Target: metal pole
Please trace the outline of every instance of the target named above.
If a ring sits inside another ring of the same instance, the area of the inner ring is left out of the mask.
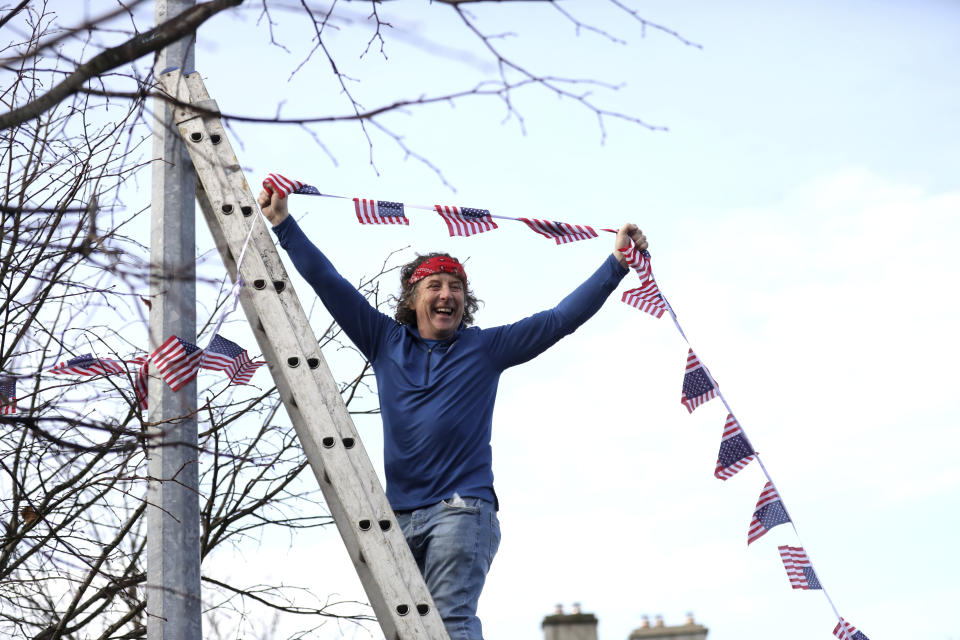
[[[196,407],[197,393],[195,380],[175,393],[150,369],[148,416],[152,435],[148,466],[149,472],[147,522],[147,636],[149,640],[201,640],[198,463]],[[155,99],[151,212],[150,341],[151,352],[172,334],[196,343],[195,211],[195,180],[193,166],[173,119],[171,110],[163,101]],[[195,62],[192,35],[161,50],[155,65],[157,73],[172,66],[191,70]],[[194,0],[155,0],[155,22],[159,24],[195,5]]]

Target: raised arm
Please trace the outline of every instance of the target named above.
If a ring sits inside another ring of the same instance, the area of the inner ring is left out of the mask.
[[[616,238],[614,251],[589,278],[568,295],[554,308],[540,312],[517,322],[488,330],[490,356],[501,369],[525,362],[537,356],[565,336],[573,332],[597,312],[628,271],[625,260],[618,249],[633,241],[642,251],[648,247],[647,239],[635,224],[626,224],[619,231]]]
[[[379,338],[394,324],[393,320],[370,305],[364,296],[349,282],[342,277],[322,252],[310,241],[296,222],[289,214],[286,199],[276,192],[264,190],[258,195],[258,202],[264,215],[273,226],[273,230],[299,273],[312,287],[324,305],[351,340],[369,360],[374,361]]]

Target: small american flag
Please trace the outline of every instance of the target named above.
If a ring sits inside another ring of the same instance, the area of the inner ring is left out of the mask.
[[[536,219],[518,218],[523,222],[533,231],[545,237],[554,239],[557,245],[598,237],[597,232],[591,227],[583,225],[574,225],[562,222],[550,221]]]
[[[229,378],[231,383],[238,384],[247,384],[257,369],[265,363],[265,361],[251,361],[247,352],[237,344],[216,334],[210,344],[204,351],[200,364],[202,368],[224,372]]]
[[[90,376],[101,375],[122,374],[126,372],[126,369],[122,362],[115,360],[95,357],[90,354],[75,357],[67,360],[50,369],[49,372],[54,374]]]
[[[127,361],[127,363],[138,367],[138,371],[136,376],[133,381],[134,390],[142,411],[148,408],[148,376],[149,356],[143,355]]]
[[[728,414],[724,428],[714,476],[724,481],[731,478],[753,460],[755,452],[738,422],[732,414]]]
[[[404,212],[404,206],[402,203],[354,198],[356,214],[358,219],[361,224],[398,224],[409,225],[409,221]]]
[[[150,355],[150,359],[156,366],[165,382],[170,386],[173,391],[177,391],[196,377],[203,351],[195,345],[172,335]]]
[[[264,189],[275,191],[282,197],[291,194],[322,195],[316,187],[308,185],[296,180],[289,179],[279,174],[275,174],[271,173],[262,183]]]
[[[802,547],[779,546],[778,549],[791,585],[793,589],[814,590],[822,589],[808,557]]]
[[[650,267],[650,254],[646,251],[639,251],[634,243],[631,241],[627,247],[618,249],[624,256],[629,266],[635,270],[639,276],[642,282],[646,282],[648,278],[652,278],[652,273]]]
[[[11,415],[17,413],[16,396],[16,379],[12,377],[4,377],[0,379],[0,414],[7,415]]]
[[[498,225],[494,222],[489,210],[472,208],[440,205],[434,205],[437,211],[446,223],[451,237],[456,236],[467,237],[487,231],[497,229]]]
[[[764,535],[775,526],[791,521],[783,505],[781,498],[772,483],[768,481],[760,495],[748,531],[748,546]]]
[[[623,293],[621,298],[623,302],[657,318],[662,317],[666,310],[666,304],[655,281],[651,279],[645,284],[638,288],[628,290]]]
[[[640,278],[643,286],[623,292],[621,299],[623,302],[657,318],[662,317],[667,308],[666,303],[653,277],[650,261],[650,254],[646,251],[639,251],[632,241],[628,247],[618,249],[623,255],[629,266],[635,270]]]
[[[841,640],[868,640],[870,639],[848,622],[847,623],[842,617],[833,630],[833,635]]]
[[[691,414],[699,406],[717,396],[717,389],[710,375],[691,348],[688,352],[685,374],[683,380],[681,401]]]

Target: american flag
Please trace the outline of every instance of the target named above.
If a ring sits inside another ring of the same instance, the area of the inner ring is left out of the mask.
[[[17,413],[16,396],[16,379],[12,377],[4,377],[0,379],[0,414],[7,415],[11,415]]]
[[[585,239],[594,238],[598,236],[597,232],[591,227],[583,225],[574,225],[562,222],[550,221],[536,219],[518,218],[523,222],[533,231],[545,237],[554,239],[558,245]]]
[[[148,409],[148,376],[149,356],[143,355],[127,361],[127,363],[138,367],[138,371],[136,376],[133,381],[134,388],[141,410]]]
[[[361,224],[398,224],[409,225],[409,221],[404,212],[404,206],[402,203],[354,198],[356,214],[358,219]]]
[[[833,635],[841,640],[868,640],[870,639],[848,622],[841,618],[840,620],[833,630]]]
[[[802,547],[779,546],[778,549],[791,585],[793,589],[814,590],[822,589],[808,557]]]
[[[89,376],[102,375],[121,374],[125,373],[126,369],[122,362],[115,360],[95,357],[90,354],[75,357],[67,360],[50,369],[49,372],[55,374],[59,374]]]
[[[637,272],[642,282],[646,282],[648,278],[652,277],[652,273],[650,269],[650,254],[646,251],[639,251],[634,243],[631,241],[628,247],[617,249],[622,253],[628,264],[632,268]]]
[[[289,179],[279,174],[275,174],[271,173],[262,183],[264,189],[271,190],[280,194],[281,198],[291,194],[322,195],[316,187],[308,185],[296,180]]]
[[[165,382],[170,386],[173,391],[177,391],[196,377],[203,351],[195,345],[172,335],[150,355],[150,359],[156,366]]]
[[[628,290],[623,293],[621,298],[623,302],[657,318],[661,318],[666,310],[666,304],[655,281],[651,279],[641,287]]]
[[[760,495],[748,531],[748,546],[764,535],[775,526],[791,521],[783,505],[781,498],[772,483],[768,481]]]
[[[472,208],[440,205],[434,205],[437,211],[447,224],[450,236],[460,236],[467,237],[487,231],[497,229],[498,225],[493,220],[489,210]]]
[[[224,372],[230,379],[231,383],[240,384],[247,384],[257,369],[265,363],[265,361],[251,361],[247,352],[237,344],[216,334],[209,345],[204,351],[200,364],[202,368]]]
[[[706,369],[691,348],[688,352],[685,374],[683,380],[681,401],[691,414],[699,406],[717,396],[717,389]]]
[[[731,478],[753,460],[755,452],[738,422],[732,414],[728,414],[724,428],[714,476],[724,481]]]

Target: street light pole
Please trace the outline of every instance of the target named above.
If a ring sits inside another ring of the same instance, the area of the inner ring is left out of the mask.
[[[201,625],[197,421],[197,389],[195,379],[175,393],[157,375],[155,366],[150,369],[148,418],[150,423],[147,528],[147,640],[202,640]],[[196,343],[195,202],[194,169],[172,117],[172,111],[163,100],[153,100],[154,120],[151,218],[150,322],[149,335],[151,352],[172,334]],[[156,62],[156,73],[173,66],[192,70],[194,62],[193,35],[161,49]],[[159,25],[194,5],[195,0],[155,0],[155,21]]]

